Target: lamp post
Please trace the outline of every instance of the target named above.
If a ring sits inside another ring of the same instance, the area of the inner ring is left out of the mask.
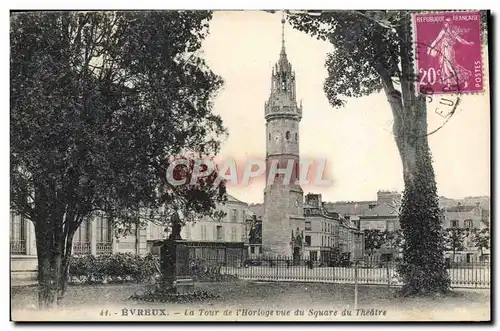
[[[355,234],[354,239],[355,237],[354,250],[354,276],[355,280],[354,291],[354,309],[358,309],[358,263],[363,257],[363,242],[362,237],[363,233],[361,231],[357,230],[354,234]]]

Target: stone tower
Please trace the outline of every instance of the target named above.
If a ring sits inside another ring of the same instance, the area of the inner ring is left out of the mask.
[[[266,133],[266,186],[264,192],[264,211],[262,227],[262,245],[264,254],[275,256],[297,257],[302,255],[302,242],[300,238],[305,224],[303,214],[303,192],[298,182],[300,170],[299,163],[299,126],[302,115],[302,105],[297,106],[296,95],[295,74],[287,57],[284,38],[284,19],[282,19],[282,45],[278,63],[273,67],[271,79],[271,90],[269,98],[265,105]],[[285,168],[289,174],[285,176]]]

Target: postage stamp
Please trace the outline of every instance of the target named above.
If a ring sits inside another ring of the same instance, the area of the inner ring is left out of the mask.
[[[416,40],[415,45],[416,69],[418,78],[417,87],[419,92],[424,93],[430,89],[436,94],[456,94],[458,90],[462,93],[480,93],[484,91],[484,85],[481,36],[481,13],[477,11],[469,11],[467,12],[456,12],[426,13],[414,14],[413,19]]]

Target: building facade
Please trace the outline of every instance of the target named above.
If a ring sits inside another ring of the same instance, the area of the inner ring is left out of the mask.
[[[247,218],[252,216],[247,204],[228,194],[227,199],[224,203],[217,204],[216,210],[219,217],[205,217],[201,220],[196,222],[187,222],[183,227],[181,233],[182,238],[189,241],[222,242],[240,243],[248,241],[248,233],[246,228]],[[149,223],[147,227],[147,236],[148,247],[151,249],[153,242],[159,240],[168,238],[168,234],[165,230],[165,226]]]
[[[145,227],[134,227],[124,235],[116,237],[110,221],[102,215],[97,215],[91,219],[82,223],[80,227],[75,233],[73,241],[73,255],[101,255],[117,253],[129,253],[143,255],[152,252],[152,244],[155,240],[164,239],[169,235],[165,231],[165,227],[150,223]],[[219,219],[212,219],[206,218],[199,222],[188,222],[183,228],[181,234],[182,238],[191,241],[219,242],[230,243],[249,243],[249,232],[246,228],[247,220],[252,214],[247,204],[229,195],[227,201],[217,206],[217,211],[223,211]],[[31,280],[36,278],[37,272],[37,259],[35,233],[32,222],[12,213],[10,219],[10,246],[11,278],[16,279],[24,279]]]
[[[305,257],[314,261],[318,261],[326,263],[330,261],[335,250],[339,253],[351,255],[354,252],[355,246],[354,238],[357,228],[337,212],[325,209],[321,194],[310,194],[306,194],[304,207],[305,221],[304,239],[305,249]]]
[[[119,252],[124,253],[129,253],[142,255],[147,253],[146,228],[136,227],[132,229],[129,233],[118,238],[114,235],[114,231],[109,220],[101,215],[97,215],[91,219],[84,221],[76,232],[73,239],[73,255],[85,255],[87,254],[98,255],[110,254]],[[16,279],[35,279],[37,274],[37,255],[35,234],[34,227],[32,222],[11,212],[10,217],[10,256],[11,278]]]
[[[443,208],[443,227],[446,229],[464,229],[466,234],[463,243],[463,249],[455,252],[448,251],[446,255],[447,259],[452,259],[456,262],[463,262],[468,263],[476,261],[489,261],[490,249],[479,249],[477,248],[473,239],[473,232],[478,230],[489,229],[489,214],[478,202],[474,205],[463,205],[458,203],[454,206]]]
[[[264,192],[264,213],[262,223],[262,246],[264,254],[278,256],[293,256],[298,257],[304,255],[300,235],[304,229],[303,202],[303,190],[296,182],[299,177],[299,126],[302,116],[302,107],[297,104],[295,74],[287,57],[284,38],[284,20],[282,20],[282,44],[278,62],[273,68],[271,78],[271,93],[265,105],[266,135],[266,186]],[[285,168],[291,174],[291,178],[287,177],[284,173]]]

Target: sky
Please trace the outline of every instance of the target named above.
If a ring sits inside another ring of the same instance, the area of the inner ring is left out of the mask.
[[[285,38],[287,55],[296,73],[297,101],[303,100],[303,116],[300,126],[300,155],[305,158],[325,158],[327,162],[326,178],[333,180],[330,186],[303,186],[304,194],[311,192],[321,193],[324,201],[341,201],[374,200],[378,190],[403,190],[403,185],[401,161],[391,132],[392,120],[391,111],[384,94],[373,94],[364,98],[349,99],[344,108],[332,108],[323,91],[323,84],[327,74],[325,63],[327,53],[334,50],[331,44],[315,39],[285,23]],[[214,111],[221,116],[229,133],[228,138],[222,143],[220,156],[232,158],[240,162],[252,157],[265,159],[265,133],[264,102],[269,98],[272,66],[278,61],[281,44],[281,15],[255,11],[221,11],[215,13],[210,25],[210,34],[203,43],[203,55],[214,72],[223,77],[225,84],[215,100]],[[480,95],[462,95],[455,115],[437,132],[429,137],[439,195],[455,198],[490,194],[490,118],[489,97],[487,93]],[[259,203],[263,201],[264,181],[256,181],[247,186],[229,187],[229,193],[239,199],[249,203]],[[442,118],[429,109],[429,132],[442,125]],[[434,100],[427,108],[432,110],[439,100]],[[483,57],[487,63],[485,50]]]

